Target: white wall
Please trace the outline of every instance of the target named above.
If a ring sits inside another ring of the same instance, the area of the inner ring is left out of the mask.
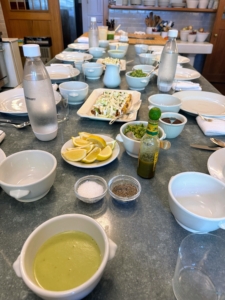
[[[1,5],[1,2],[0,4],[0,32],[2,32],[2,36],[3,38],[7,38],[8,37],[7,30],[5,24],[3,13]]]

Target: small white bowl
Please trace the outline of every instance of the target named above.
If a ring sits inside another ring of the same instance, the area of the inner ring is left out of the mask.
[[[136,53],[137,54],[146,53],[148,50],[148,45],[142,44],[138,44],[134,45]]]
[[[147,53],[143,53],[139,54],[139,57],[141,64],[148,64],[153,65],[156,60],[156,56],[155,54]]]
[[[47,152],[39,150],[27,150],[25,151],[18,152],[7,157],[5,159],[2,163],[0,169],[0,184],[3,190],[9,195],[17,200],[21,202],[32,202],[40,199],[44,197],[49,191],[54,182],[56,174],[56,170],[57,162],[55,157],[51,154]]]
[[[199,1],[197,0],[186,0],[187,6],[187,8],[197,8]]]
[[[188,37],[188,42],[192,43],[195,42],[197,34],[190,34],[189,32]]]
[[[136,65],[132,68],[135,70],[142,70],[144,72],[150,73],[148,72],[150,72],[155,68],[151,65]],[[154,73],[151,73],[150,76],[150,80],[153,75],[154,77]]]
[[[180,135],[183,130],[185,125],[187,122],[187,118],[184,116],[178,113],[170,112],[166,112],[162,113],[160,118],[159,120],[159,124],[163,129],[165,131],[167,139],[168,138],[175,138]],[[179,120],[183,123],[175,124],[171,124],[166,122],[162,120],[164,118],[174,118]]]
[[[177,113],[180,109],[180,107],[182,103],[180,99],[168,94],[156,94],[154,95],[153,95],[148,98],[148,102],[149,102],[151,106],[147,107],[150,109],[153,107],[158,107],[161,111],[162,112],[175,112]]]
[[[82,69],[84,74],[86,78],[90,80],[94,80],[99,79],[103,72],[103,68],[104,68],[103,64],[99,63],[89,62],[82,64]]]
[[[106,48],[109,46],[109,41],[107,40],[99,40],[99,47]]]
[[[89,52],[92,56],[93,54],[93,58],[101,58],[105,52],[105,50],[103,48],[99,47],[91,47],[90,49],[89,47]]]
[[[112,259],[115,255],[117,249],[117,245],[107,237],[106,233],[97,221],[87,216],[79,214],[68,214],[55,217],[43,223],[32,232],[23,245],[21,252],[17,259],[13,264],[13,268],[17,276],[22,278],[25,284],[37,295],[42,299],[67,300],[76,300],[84,298],[87,295],[93,290],[100,280],[102,276],[108,260]],[[33,274],[33,265],[36,254],[39,249],[47,240],[56,235],[66,231],[81,231],[91,236],[95,240],[99,247],[102,259],[100,266],[93,276],[81,285],[72,289],[64,291],[52,291],[46,290],[38,286]]]
[[[126,51],[122,50],[108,50],[108,53],[110,57],[115,58],[121,59],[124,58],[124,57],[126,53]]]
[[[176,220],[182,227],[191,232],[198,233],[204,233],[216,230],[220,228],[225,229],[225,200],[224,196],[225,192],[225,184],[209,175],[197,172],[186,172],[175,175],[171,178],[168,187],[169,194],[168,196],[170,208]]]
[[[187,41],[188,39],[188,34],[193,30],[180,30],[180,37],[181,41]]]
[[[204,9],[208,7],[209,1],[210,0],[199,0],[199,2],[198,6],[200,9]]]
[[[140,146],[140,141],[131,139],[124,134],[125,130],[128,125],[138,125],[142,124],[147,127],[148,123],[147,121],[132,121],[126,123],[120,127],[120,134],[117,135],[116,138],[117,141],[122,142],[128,155],[129,155],[135,158],[138,158]],[[159,126],[159,139],[162,140],[166,138],[166,135],[163,129]]]
[[[86,203],[95,203],[102,199],[106,194],[107,192],[107,182],[102,177],[93,175],[89,175],[79,179],[75,184],[74,187],[74,191],[77,198]],[[103,188],[103,192],[101,195],[94,197],[85,197],[79,194],[78,191],[79,188],[81,184],[83,184],[88,181],[90,182],[90,181],[95,183],[99,185]]]
[[[126,73],[126,80],[128,84],[130,89],[135,90],[139,90],[137,91],[144,90],[145,88],[148,84],[150,80],[150,75],[148,75],[145,77],[134,77],[130,76],[130,74],[132,71]]]
[[[205,42],[205,41],[207,38],[209,34],[209,32],[201,32],[197,31],[196,42],[201,42],[201,43]]]
[[[129,45],[128,43],[109,43],[109,46],[110,50],[121,50],[125,51],[125,53],[126,55]]]
[[[68,103],[72,105],[76,105],[81,103],[84,101],[88,94],[88,91],[89,87],[86,83],[78,81],[72,81],[68,82],[64,82],[59,85],[59,87],[60,93],[64,96],[62,97],[68,98]]]

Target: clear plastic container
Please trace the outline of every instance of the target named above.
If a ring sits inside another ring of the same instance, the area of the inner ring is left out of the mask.
[[[91,24],[89,28],[89,48],[94,47],[98,47],[99,45],[99,36],[98,29],[96,21],[96,17],[91,17]]]
[[[177,65],[178,56],[178,52],[176,42],[176,38],[178,34],[178,30],[169,30],[168,36],[169,38],[163,49],[161,56],[158,73],[158,77],[157,84],[159,91],[163,92],[167,92],[171,89],[173,81],[175,76]]]
[[[39,45],[30,44],[28,45],[24,45],[23,48],[24,55],[26,59],[24,70],[23,80],[23,84],[25,99],[29,117],[33,132],[38,139],[42,141],[48,141],[54,139],[57,135],[58,127],[56,107],[55,99],[53,90],[50,78],[46,69],[40,57],[41,55]]]

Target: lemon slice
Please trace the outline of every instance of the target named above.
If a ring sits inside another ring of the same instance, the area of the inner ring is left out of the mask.
[[[109,145],[113,151],[113,149],[114,149],[116,144],[116,140],[114,140],[106,143],[108,147]]]
[[[83,146],[71,148],[68,148],[65,150],[70,151],[71,151],[79,149],[85,149],[87,151],[87,155],[91,150],[93,150],[94,147],[96,147],[92,144],[84,146]]]
[[[107,146],[98,154],[97,159],[97,160],[102,161],[107,160],[112,154],[112,148],[109,146]]]
[[[90,142],[85,140],[80,138],[81,137],[72,137],[72,141],[75,147],[76,146],[78,147],[90,145],[92,143]]]
[[[87,154],[87,150],[83,149],[73,149],[73,150],[62,152],[63,157],[68,160],[71,161],[80,161],[85,158],[86,154]]]
[[[80,139],[81,138],[86,140],[91,134],[92,133],[84,132],[79,132]]]
[[[99,136],[94,135],[90,135],[87,139],[86,141],[87,141],[94,144],[98,147],[102,149],[106,147],[106,141],[102,138]]]
[[[87,163],[93,163],[96,159],[98,155],[101,151],[102,150],[98,147],[95,147],[86,157],[82,159],[82,162]]]

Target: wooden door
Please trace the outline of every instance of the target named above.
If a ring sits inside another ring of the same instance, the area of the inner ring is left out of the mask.
[[[52,44],[51,51],[53,57],[59,53],[63,50],[63,36],[62,31],[60,11],[59,0],[47,0],[43,1],[43,3],[46,3],[46,7],[42,7],[42,10],[36,10],[37,7],[31,7],[31,3],[35,3],[32,1],[25,0],[19,1],[5,0],[1,0],[1,3],[5,21],[8,34],[8,37],[17,38],[23,38],[24,36],[45,37],[50,36],[52,40]]]
[[[213,49],[212,54],[208,55],[205,62],[203,71],[203,75],[214,85],[220,90],[218,86],[225,87],[225,0],[220,0],[214,25],[210,41],[213,45]]]

